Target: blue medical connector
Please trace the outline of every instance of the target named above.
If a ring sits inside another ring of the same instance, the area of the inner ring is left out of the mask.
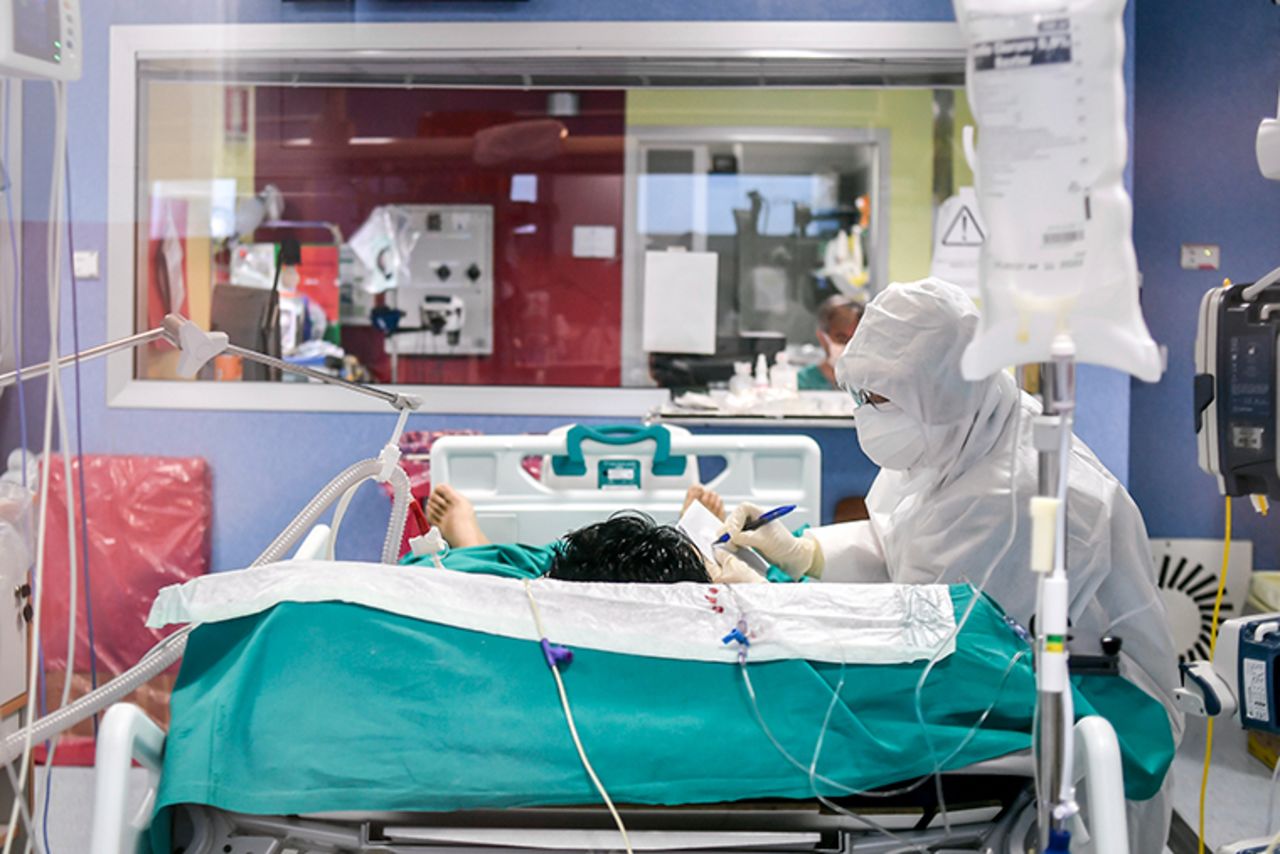
[[[565,647],[553,644],[544,637],[540,642],[548,667],[554,670],[566,668],[573,662],[573,651]]]
[[[739,644],[738,659],[740,664],[745,662],[750,644],[750,640],[747,634],[747,626],[745,620],[739,620],[736,626],[726,635],[722,639],[722,643],[726,645],[737,642]]]

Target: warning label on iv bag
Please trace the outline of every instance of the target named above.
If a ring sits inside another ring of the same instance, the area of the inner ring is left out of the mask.
[[[958,246],[971,247],[980,247],[986,239],[982,228],[979,224],[973,210],[968,205],[961,203],[958,211],[951,219],[950,223],[945,230],[941,240],[943,246],[954,247]]]
[[[1064,18],[1037,22],[1037,34],[1013,38],[976,43],[973,47],[973,67],[976,72],[1068,63],[1072,60],[1072,41],[1069,20]]]

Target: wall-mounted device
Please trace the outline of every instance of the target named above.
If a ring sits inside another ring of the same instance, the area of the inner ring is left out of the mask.
[[[485,205],[407,205],[398,207],[409,215],[408,227],[418,232],[409,260],[410,281],[386,293],[387,306],[404,312],[407,326],[417,321],[420,328],[388,337],[386,352],[401,355],[490,355],[493,351],[493,309],[494,287],[493,252],[493,207]]]
[[[69,81],[81,78],[81,54],[83,46],[79,0],[0,0],[0,74],[17,77]]]

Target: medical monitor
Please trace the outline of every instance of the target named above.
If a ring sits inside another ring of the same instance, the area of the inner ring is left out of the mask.
[[[81,75],[82,32],[79,0],[0,0],[0,74],[17,77],[68,81],[77,80]]]

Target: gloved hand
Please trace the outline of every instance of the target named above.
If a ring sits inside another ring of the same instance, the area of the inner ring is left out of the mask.
[[[734,510],[720,532],[729,533],[732,545],[753,548],[772,564],[778,567],[795,579],[807,574],[815,576],[820,575],[823,564],[823,556],[818,542],[810,537],[795,537],[782,522],[776,520],[752,531],[742,530],[747,522],[757,519],[763,512],[760,508],[750,503],[744,503]]]
[[[758,583],[767,582],[767,579],[750,566],[724,548],[714,548],[713,552],[715,557],[715,564],[708,563],[709,575],[713,583],[735,584],[740,583]]]

